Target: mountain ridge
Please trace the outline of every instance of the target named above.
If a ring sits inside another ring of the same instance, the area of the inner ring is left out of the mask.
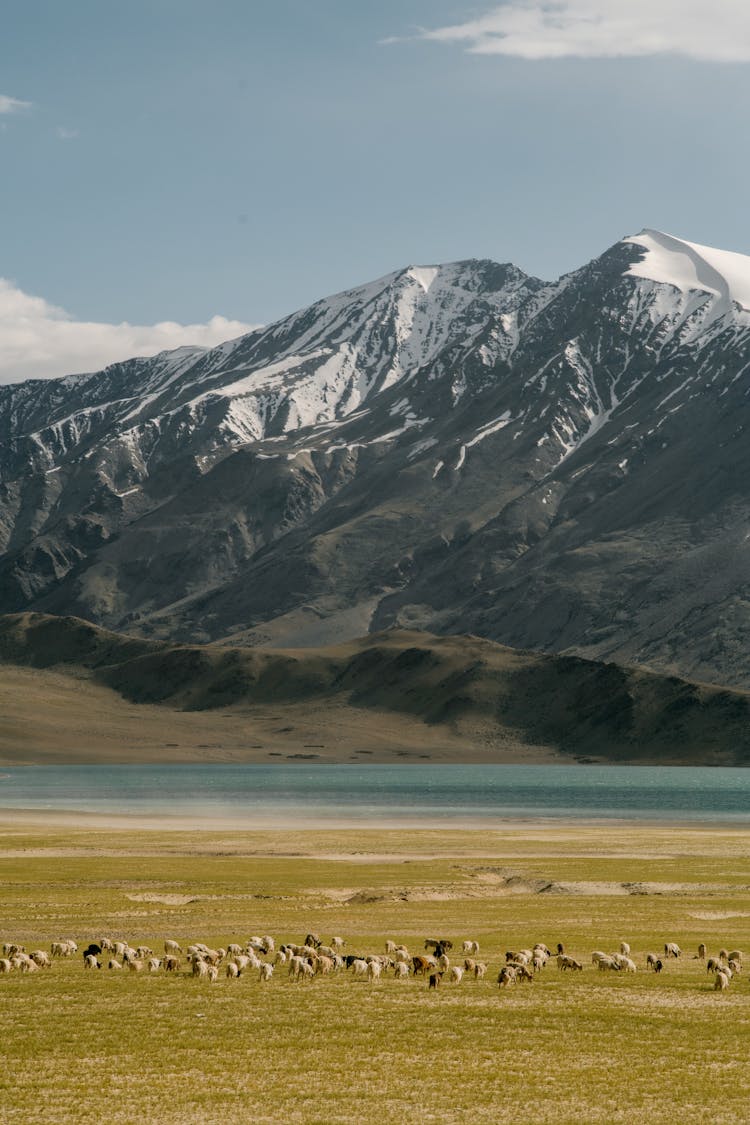
[[[189,758],[201,749],[213,751],[203,757],[264,759],[279,748],[296,747],[292,757],[339,758],[366,752],[431,757],[460,761],[581,761],[743,765],[750,761],[750,694],[724,690],[636,668],[513,650],[478,637],[435,636],[396,629],[323,648],[291,650],[215,645],[177,645],[114,634],[80,619],[25,614],[0,617],[0,664],[9,679],[22,668],[34,670],[14,717],[20,731],[9,740],[0,728],[0,759],[21,749],[36,761],[51,753],[39,737],[36,693],[45,691],[51,672],[68,680],[82,698],[94,688],[105,688],[136,707],[128,722],[136,741],[153,728],[163,739],[149,748],[153,760],[177,760],[175,734],[168,735],[170,720],[185,740]],[[214,716],[212,743],[190,746],[190,714],[204,733],[206,712]],[[53,754],[65,742],[71,722],[80,723],[79,704],[57,722]],[[120,737],[114,752],[129,761],[128,740]],[[102,750],[94,746],[75,760],[99,760]],[[342,735],[348,721],[357,733]],[[317,754],[299,754],[312,743]]]
[[[0,388],[0,610],[75,613],[108,627],[163,639],[313,646],[395,625],[440,633],[472,633],[517,647],[646,665],[718,683],[750,686],[744,635],[750,620],[750,592],[745,581],[750,528],[743,413],[750,381],[750,314],[726,295],[741,290],[743,257],[731,255],[732,276],[723,288],[704,273],[692,289],[673,262],[707,249],[660,234],[662,256],[654,267],[655,231],[617,242],[600,257],[551,284],[528,276],[514,266],[477,259],[442,266],[409,267],[322,301],[217,349],[115,365],[101,374]]]

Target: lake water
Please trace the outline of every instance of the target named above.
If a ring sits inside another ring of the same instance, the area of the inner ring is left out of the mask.
[[[478,765],[350,765],[340,766],[194,764],[184,765],[54,766],[0,768],[0,808],[146,816],[220,819],[260,827],[276,820],[286,823],[398,823],[418,825],[511,820],[602,819],[653,820],[750,825],[750,770],[732,768]]]

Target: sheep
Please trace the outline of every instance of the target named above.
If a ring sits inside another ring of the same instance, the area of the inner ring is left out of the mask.
[[[236,965],[237,969],[241,972],[248,968],[260,967],[260,963],[253,964],[258,960],[254,958],[252,959],[248,956],[244,954],[239,954],[232,959],[232,963]]]
[[[308,933],[304,940],[304,945],[312,947],[316,950],[322,943],[322,941],[318,934],[314,933]]]
[[[0,958],[0,973],[10,973],[12,970],[12,966],[11,962],[9,958]]]
[[[164,964],[165,972],[179,972],[181,968],[181,961],[175,954],[167,954],[164,959]]]
[[[428,989],[436,989],[439,987],[442,977],[442,973],[438,972],[433,972],[435,973],[430,974],[428,982]]]
[[[264,935],[262,939],[263,948],[262,951],[265,956],[269,955],[275,952],[275,941],[273,937],[269,935]]]
[[[101,963],[95,954],[89,953],[84,956],[84,968],[86,969],[101,968]]]
[[[721,963],[718,958],[711,957],[707,959],[706,965],[706,969],[707,973],[718,972],[721,968]]]
[[[729,984],[729,977],[725,972],[719,971],[716,975],[714,986],[714,990],[723,991],[727,989]]]
[[[631,948],[628,942],[624,941],[620,941],[620,953],[628,958],[630,956]]]
[[[532,962],[533,971],[537,972],[543,969],[546,964],[546,957],[540,953],[535,953]]]
[[[333,936],[331,939],[330,944],[335,950],[339,950],[345,945],[345,941],[342,937],[338,936]]]
[[[502,967],[498,975],[497,980],[498,986],[501,988],[507,988],[516,983],[516,970],[508,964]]]
[[[372,961],[368,963],[367,974],[368,979],[373,983],[381,978],[382,967],[379,961]]]
[[[654,970],[657,974],[661,972],[663,968],[663,962],[658,958],[654,965]]]
[[[153,955],[153,950],[146,946],[139,946],[136,951],[136,958],[139,960],[145,960]]]
[[[312,965],[307,961],[303,960],[300,966],[299,977],[304,980],[312,980],[314,976],[314,971]]]
[[[208,975],[209,964],[201,958],[197,957],[192,960],[192,973],[194,977],[203,978]]]
[[[620,966],[614,957],[606,956],[596,961],[597,967],[600,971],[620,971]]]
[[[444,973],[448,971],[451,967],[450,963],[450,959],[448,958],[447,954],[443,953],[437,959],[437,963],[438,971]]]
[[[634,973],[638,970],[636,964],[630,957],[625,956],[621,956],[619,968],[623,971]]]
[[[161,958],[153,956],[148,959],[148,971],[151,973],[155,973],[159,971],[162,967],[163,962]]]
[[[395,942],[391,939],[387,939],[385,943],[385,951],[387,954],[391,954],[395,953],[397,946]]]
[[[557,968],[562,971],[569,970],[582,971],[583,967],[582,963],[571,956],[566,954],[559,954],[557,957]]]
[[[486,963],[482,962],[476,962],[474,969],[474,974],[475,980],[483,979],[486,973],[487,967]]]
[[[226,966],[226,978],[237,979],[241,976],[241,971],[238,966],[234,961],[229,961]]]
[[[268,982],[272,977],[274,970],[273,964],[265,962],[260,965],[259,976],[260,981],[264,982]]]
[[[127,948],[127,943],[121,941],[117,941],[114,946],[114,950],[113,950],[115,957],[122,958]]]
[[[43,950],[33,950],[29,956],[40,968],[51,968],[51,963],[50,956]]]
[[[244,952],[243,947],[236,943],[230,943],[227,947],[227,956],[232,957],[236,957],[242,955]]]
[[[209,983],[215,983],[218,977],[219,970],[217,965],[208,965],[207,968],[206,976]]]
[[[724,948],[721,948],[718,955],[720,961],[724,962],[728,961],[729,957],[728,951]]]
[[[394,963],[394,975],[396,979],[407,979],[409,974],[409,965],[402,961]]]
[[[592,963],[596,966],[600,960],[609,960],[609,955],[600,950],[592,951],[591,957]]]
[[[742,970],[742,966],[741,961],[739,961],[730,956],[728,963],[728,968],[732,971],[733,975],[739,975]]]
[[[465,972],[469,973],[473,973],[475,968],[476,962],[473,958],[468,958],[468,957],[464,959],[464,963],[463,967]]]
[[[318,957],[316,960],[314,970],[317,975],[327,975],[333,971],[334,965],[333,958],[324,955]]]
[[[363,977],[367,976],[368,970],[368,962],[362,958],[354,958],[351,963],[350,967],[352,968],[354,977]]]
[[[657,955],[649,951],[646,956],[646,968],[651,969],[655,968],[656,963],[658,959]]]
[[[288,977],[297,980],[301,974],[302,966],[305,962],[299,955],[293,955],[288,962]]]
[[[668,959],[670,957],[679,958],[682,952],[679,946],[673,942],[665,943],[664,950],[665,955]]]
[[[144,963],[142,960],[134,958],[129,958],[126,963],[129,971],[136,973],[142,972],[144,967]]]
[[[24,956],[24,957],[19,966],[21,972],[26,974],[36,972],[40,969],[36,962],[32,960],[29,956]]]
[[[727,960],[736,962],[741,963],[743,956],[742,951],[738,950],[733,950],[728,953]]]
[[[705,960],[707,951],[705,943],[700,943],[698,946],[697,959]]]
[[[460,984],[462,981],[464,970],[461,966],[453,966],[450,971],[449,980],[454,983]]]
[[[470,955],[477,955],[479,952],[479,942],[472,940],[463,941],[462,949],[465,954]]]
[[[110,958],[108,962],[108,970],[122,970],[122,964],[114,958]]]

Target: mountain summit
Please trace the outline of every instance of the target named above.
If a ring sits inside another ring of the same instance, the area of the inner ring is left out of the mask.
[[[516,646],[645,664],[713,681],[750,686],[745,637],[750,618],[747,583],[750,555],[746,417],[750,374],[750,259],[647,230],[616,243],[602,256],[552,284],[527,276],[513,265],[473,260],[438,266],[410,267],[326,299],[261,330],[207,351],[194,348],[114,365],[99,373],[0,388],[0,611],[38,610],[77,614],[103,625],[147,636],[313,646],[396,625],[442,633],[473,633]]]

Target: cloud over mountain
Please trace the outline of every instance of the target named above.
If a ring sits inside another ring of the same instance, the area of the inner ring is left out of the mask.
[[[210,347],[251,330],[253,326],[217,315],[204,324],[183,325],[172,321],[165,321],[150,325],[115,324],[79,321],[64,310],[39,297],[27,294],[7,280],[0,278],[0,384],[14,383],[30,378],[47,378],[64,374],[93,371],[134,355],[152,356],[164,350],[187,345]]]

